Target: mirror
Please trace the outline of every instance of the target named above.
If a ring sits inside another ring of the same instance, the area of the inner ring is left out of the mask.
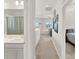
[[[23,16],[8,16],[7,18],[6,16],[7,26],[6,24],[7,28],[7,34],[10,35],[15,34],[19,34],[19,35],[24,33],[23,29],[24,31],[24,24],[23,26],[24,23]]]

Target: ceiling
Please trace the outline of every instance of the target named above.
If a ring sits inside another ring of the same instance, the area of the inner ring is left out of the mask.
[[[53,13],[53,11],[52,11],[57,1],[58,0],[36,0],[36,17],[47,17],[47,15],[49,15]],[[52,9],[48,11],[46,9],[47,7],[46,6],[50,7]]]
[[[25,1],[23,0],[4,0],[4,2],[10,2],[21,1]]]
[[[36,8],[35,7],[36,11],[36,17],[40,17],[38,16],[42,17],[40,16],[45,17],[46,15],[46,18],[48,14],[49,15],[53,14],[53,11],[52,11],[57,1],[58,0],[36,0],[36,6],[35,4]],[[24,9],[24,6],[18,5],[20,6],[16,6],[15,3],[17,1],[24,1],[22,0],[4,0],[5,2],[5,9]],[[47,7],[46,6],[50,7],[50,10],[46,10]]]

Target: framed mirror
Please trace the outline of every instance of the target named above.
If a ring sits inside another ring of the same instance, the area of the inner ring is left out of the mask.
[[[24,17],[22,16],[9,16],[5,18],[7,19],[6,20],[7,24],[6,22],[7,30],[7,35],[19,35],[24,34],[24,24],[23,26],[24,22]]]

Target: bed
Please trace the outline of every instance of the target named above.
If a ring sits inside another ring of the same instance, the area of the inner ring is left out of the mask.
[[[71,45],[75,46],[75,30],[73,29],[66,29],[66,42],[71,44]]]

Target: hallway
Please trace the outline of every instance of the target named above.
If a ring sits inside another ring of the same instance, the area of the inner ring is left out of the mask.
[[[52,42],[50,37],[47,35],[41,35],[41,39],[40,42],[39,42],[37,47],[36,48],[36,59],[59,59],[58,55],[57,54],[54,46]]]

